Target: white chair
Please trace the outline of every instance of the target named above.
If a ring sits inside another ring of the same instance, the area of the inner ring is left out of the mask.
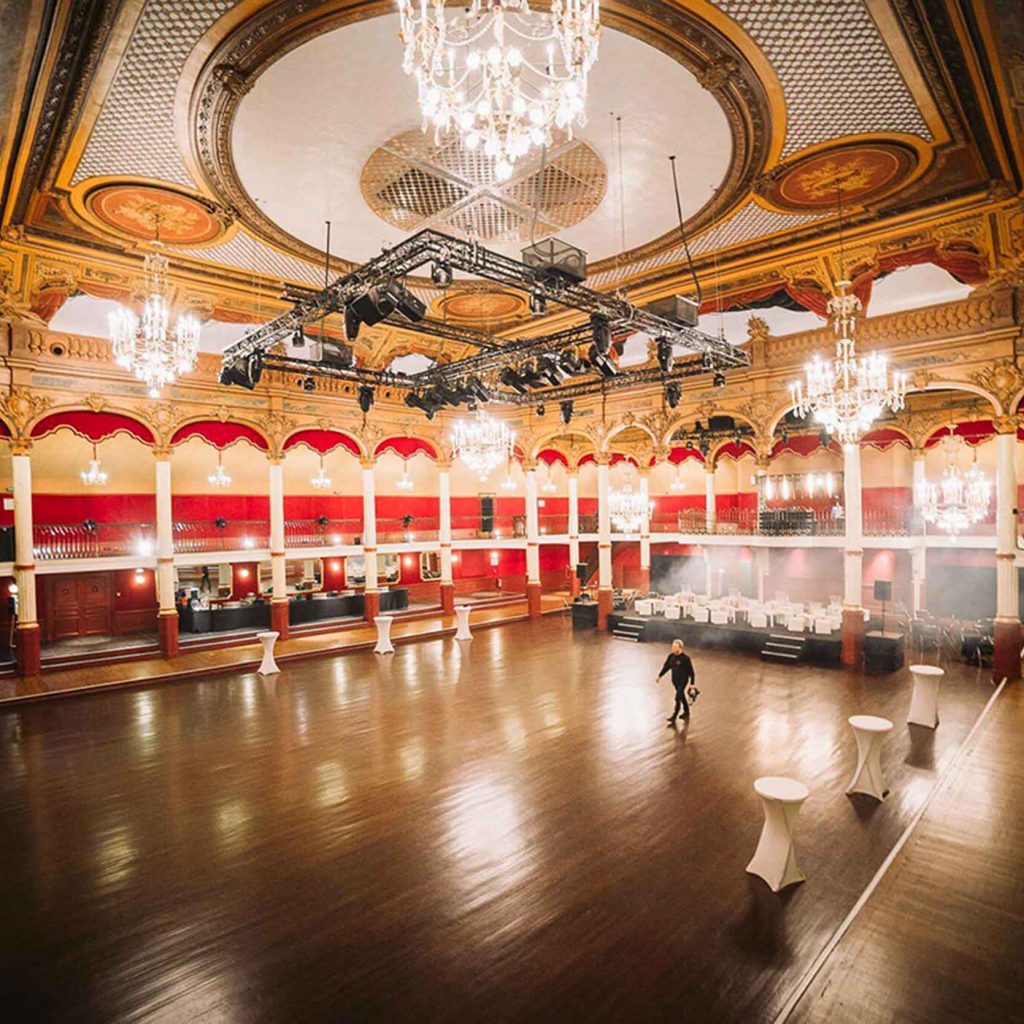
[[[729,613],[727,609],[723,608],[715,608],[710,610],[710,621],[712,624],[723,625],[727,625],[729,622]]]
[[[652,610],[652,614],[659,615],[664,613],[665,609],[665,601],[660,598],[655,598],[650,601]]]
[[[256,634],[257,639],[261,642],[263,650],[262,660],[257,672],[261,675],[278,674],[280,670],[275,661],[274,652],[275,645],[279,635],[279,631],[263,631]]]
[[[653,613],[653,608],[652,601],[647,599],[635,600],[634,608],[636,613],[643,616],[651,616]]]
[[[829,635],[833,632],[831,619],[827,617],[817,617],[814,621],[814,633],[820,635]]]
[[[938,726],[938,697],[939,685],[944,674],[944,670],[936,666],[919,664],[908,666],[913,678],[913,690],[910,708],[908,715],[908,724],[917,724],[933,729]]]
[[[798,781],[789,778],[769,776],[756,779],[753,787],[762,802],[765,818],[762,830],[754,856],[746,868],[747,872],[762,878],[774,892],[805,879],[796,862],[793,837],[800,808],[809,795],[808,788]]]
[[[710,609],[705,605],[698,605],[693,607],[693,618],[695,622],[702,623],[708,623],[710,620]]]
[[[379,654],[388,654],[394,652],[394,647],[390,638],[390,634],[393,617],[386,615],[377,615],[375,621],[377,632],[377,641],[374,649],[374,653]]]
[[[867,715],[858,715],[849,717],[848,721],[854,732],[857,745],[857,766],[847,790],[847,794],[858,793],[869,795],[880,801],[884,799],[887,789],[884,782],[880,759],[881,746],[884,736],[892,730],[894,723],[884,718]]]
[[[765,611],[760,609],[756,610],[751,609],[748,613],[748,623],[751,627],[758,628],[767,628],[768,624],[768,617]]]
[[[457,621],[457,628],[454,639],[458,640],[471,640],[472,637],[469,625],[470,613],[470,606],[461,605],[454,608]]]
[[[666,605],[664,616],[668,620],[679,620],[681,617],[681,608],[677,605]]]

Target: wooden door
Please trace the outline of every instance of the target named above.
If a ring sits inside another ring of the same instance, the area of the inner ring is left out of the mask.
[[[113,632],[111,592],[112,582],[109,573],[93,573],[78,579],[79,620],[79,635],[84,636],[108,633]]]
[[[47,577],[46,597],[43,611],[44,639],[52,641],[75,637],[111,633],[113,624],[113,581],[111,573],[92,573],[84,576],[59,576]]]
[[[50,640],[58,640],[79,636],[79,612],[78,579],[70,576],[66,577],[49,577],[49,592],[46,607],[46,638]]]

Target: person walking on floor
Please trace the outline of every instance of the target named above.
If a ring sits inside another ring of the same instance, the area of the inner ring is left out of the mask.
[[[683,640],[677,639],[672,642],[671,650],[658,676],[659,681],[667,672],[671,672],[671,678],[675,691],[675,706],[672,716],[667,719],[670,727],[675,726],[681,708],[684,721],[689,721],[690,715],[687,688],[692,687],[695,695],[695,673],[691,658],[685,653]]]

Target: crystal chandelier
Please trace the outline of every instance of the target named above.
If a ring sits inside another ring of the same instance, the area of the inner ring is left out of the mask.
[[[222,462],[222,452],[218,450],[217,466],[215,471],[208,476],[208,481],[211,486],[224,488],[229,486],[231,482],[231,477],[225,472]]]
[[[918,497],[922,516],[926,523],[935,525],[951,536],[955,536],[963,530],[985,518],[989,510],[991,499],[991,484],[978,467],[976,461],[976,452],[971,467],[964,473],[959,466],[959,455],[964,442],[951,431],[944,440],[946,464],[939,483],[925,482]]]
[[[626,480],[622,487],[609,491],[609,512],[611,521],[620,533],[631,534],[640,533],[645,518],[651,513],[653,503],[645,503],[642,494],[633,490],[630,480]]]
[[[903,374],[894,372],[890,380],[887,358],[878,353],[855,357],[854,325],[862,306],[856,295],[847,293],[850,281],[838,281],[839,292],[828,303],[827,310],[833,321],[837,339],[835,360],[823,360],[817,355],[805,368],[807,379],[806,394],[800,381],[789,385],[795,412],[802,417],[812,412],[820,424],[843,444],[856,443],[886,408],[897,411],[903,408],[906,390],[906,380]]]
[[[310,483],[313,488],[319,490],[330,490],[332,481],[330,477],[326,475],[324,465],[323,455],[321,454],[317,473],[310,479]]]
[[[685,484],[680,475],[680,463],[675,463],[675,471],[673,479],[669,486],[670,493],[680,493],[685,490]]]
[[[464,6],[449,6],[442,0],[398,0],[400,37],[404,45],[403,71],[416,78],[419,104],[426,127],[433,123],[436,135],[453,128],[469,150],[479,148],[492,160],[496,177],[503,181],[511,175],[515,162],[533,147],[551,144],[556,129],[571,135],[573,124],[586,124],[585,106],[589,73],[598,56],[600,29],[599,0],[553,0],[545,10],[530,10],[528,0],[471,0]]]
[[[149,388],[150,397],[157,398],[162,387],[172,382],[178,374],[189,372],[195,368],[199,349],[200,325],[194,316],[183,314],[176,318],[173,333],[170,329],[170,312],[167,299],[168,260],[162,253],[159,238],[159,217],[155,217],[156,238],[153,251],[146,254],[143,264],[146,296],[141,319],[123,305],[109,315],[109,328],[113,354],[117,363],[131,372]]]
[[[502,462],[511,459],[514,447],[514,434],[504,422],[494,419],[480,409],[473,420],[461,420],[456,422],[452,434],[452,443],[455,457],[460,458],[482,480],[486,480],[490,472]]]
[[[400,490],[409,492],[414,489],[414,482],[408,473],[408,461],[403,459],[403,474],[396,482],[395,486]]]
[[[502,490],[509,492],[516,490],[516,483],[510,472],[508,472],[505,478],[500,485]]]
[[[81,471],[80,476],[83,484],[87,486],[105,486],[108,480],[108,473],[101,468],[97,453],[96,443],[92,444],[92,457],[89,463],[89,469]]]
[[[547,465],[547,471],[546,478],[540,489],[544,493],[554,493],[557,489],[552,477],[552,470],[551,465]]]

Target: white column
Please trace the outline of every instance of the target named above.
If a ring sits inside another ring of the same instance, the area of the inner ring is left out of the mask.
[[[450,585],[453,581],[452,556],[451,492],[450,473],[448,466],[439,468],[439,531],[441,583]]]
[[[758,602],[765,602],[765,581],[769,571],[769,562],[770,552],[769,548],[759,547],[754,549],[755,568],[756,578],[756,595]]]
[[[279,458],[271,457],[268,470],[269,488],[270,542],[272,591],[272,601],[278,603],[287,602],[286,563],[285,540],[283,466]]]
[[[640,471],[640,482],[639,487],[643,509],[640,532],[640,568],[642,572],[650,569],[651,557],[650,523],[649,504],[649,471],[644,469]]]
[[[598,456],[605,461],[598,461],[597,466],[598,500],[598,551],[599,555],[598,578],[599,589],[612,589],[612,566],[611,533],[609,502],[609,468],[607,456]]]
[[[568,525],[569,547],[569,560],[573,570],[580,560],[579,524],[578,477],[578,469],[571,469],[568,474]]]
[[[526,463],[524,467],[526,502],[526,532],[527,546],[526,553],[527,575],[527,585],[540,583],[539,554],[539,519],[536,463]]]
[[[706,523],[706,532],[710,534],[715,533],[716,517],[715,470],[712,462],[708,461],[704,463],[705,475],[705,501]]]
[[[856,444],[846,444],[844,448],[844,494],[845,516],[844,577],[844,607],[854,610],[862,608],[862,580],[863,536],[860,447]]]
[[[925,541],[926,525],[921,513],[923,494],[926,482],[926,449],[915,447],[912,452],[912,533],[918,539],[911,551],[911,580],[912,584],[911,603],[911,612],[915,613],[923,609],[926,601],[926,545]]]
[[[1013,510],[1017,507],[1017,486],[1015,460],[1016,432],[1015,426],[1011,432],[997,433],[996,511],[996,552],[997,586],[996,617],[1001,621],[1016,624],[1019,620],[1019,605],[1016,560],[1016,517]]]
[[[362,480],[363,486],[363,527],[362,536],[365,567],[365,589],[367,593],[376,593],[378,589],[377,566],[377,540],[374,463],[372,458],[363,460]]]
[[[18,589],[18,624],[22,629],[37,624],[37,613],[35,579],[32,498],[32,480],[30,456],[25,452],[12,455],[12,475],[14,507],[15,547],[15,579]]]
[[[702,550],[705,562],[705,591],[708,596],[714,596],[713,577],[713,571],[711,561],[711,548],[705,544]]]
[[[172,491],[170,453],[161,451],[156,455],[155,468],[156,526],[157,588],[159,614],[171,614],[175,611],[173,544]]]

